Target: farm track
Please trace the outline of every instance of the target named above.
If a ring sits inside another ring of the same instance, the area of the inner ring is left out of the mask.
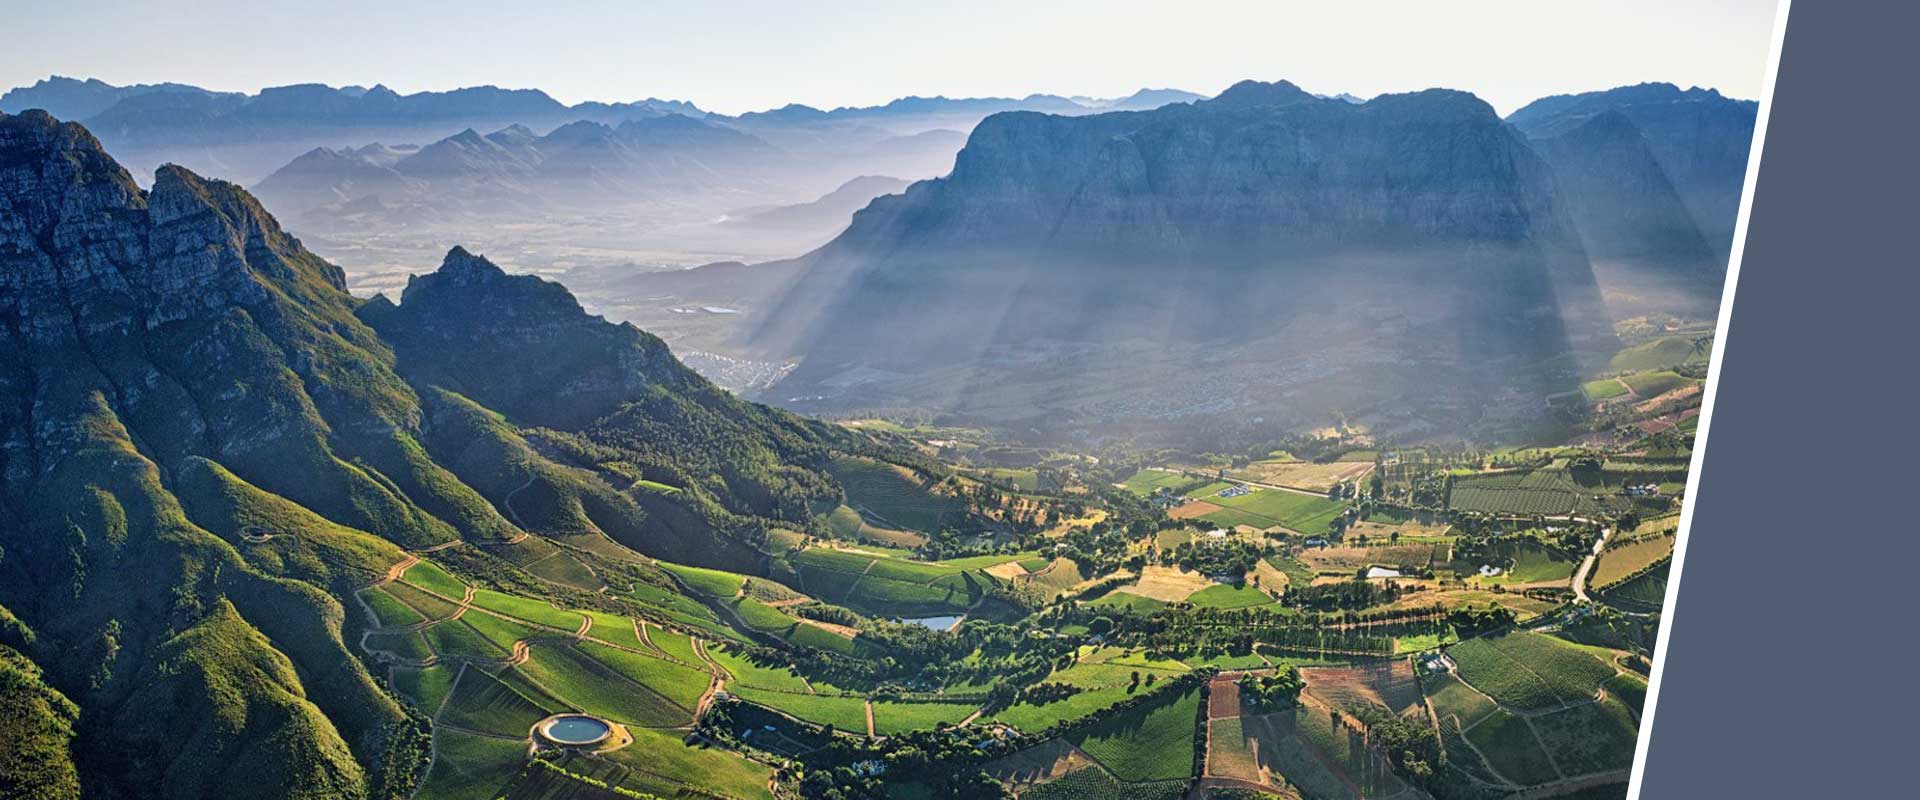
[[[517,535],[508,539],[503,543],[510,545],[519,543],[527,539],[529,535],[527,531],[528,527],[514,508],[512,502],[514,497],[527,488],[536,480],[538,474],[530,473],[525,482],[508,493],[502,500],[502,505],[512,519],[516,527],[520,529]]]
[[[1600,556],[1604,550],[1613,529],[1602,526],[1601,534],[1575,573],[1572,579],[1572,588],[1578,601],[1585,603],[1592,603],[1587,591],[1587,582],[1595,567]]]

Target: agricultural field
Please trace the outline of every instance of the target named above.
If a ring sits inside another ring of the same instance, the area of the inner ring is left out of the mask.
[[[996,719],[1025,731],[1041,731],[1061,721],[1079,717],[1109,707],[1147,689],[1132,683],[1133,672],[1152,673],[1163,679],[1191,671],[1188,666],[1178,662],[1123,655],[1120,650],[1091,650],[1082,655],[1078,663],[1050,675],[1042,682],[1068,684],[1084,690],[1065,699],[1037,704],[1022,701],[996,713]]]
[[[1228,475],[1234,478],[1324,493],[1338,483],[1360,481],[1372,468],[1372,460],[1352,461],[1343,460],[1326,463],[1303,461],[1296,459],[1269,459],[1250,463],[1246,468],[1230,471]]]
[[[1637,372],[1663,369],[1685,365],[1706,364],[1710,355],[1710,343],[1704,348],[1696,345],[1696,336],[1664,336],[1624,348],[1611,359],[1607,369],[1611,372]]]
[[[1278,490],[1256,488],[1245,494],[1234,497],[1207,496],[1207,501],[1223,507],[1224,511],[1206,515],[1206,519],[1225,525],[1249,524],[1258,529],[1278,525],[1294,531],[1316,534],[1326,531],[1328,525],[1345,511],[1347,505],[1321,496]]]
[[[1660,563],[1650,570],[1636,577],[1606,588],[1602,596],[1607,603],[1620,605],[1631,610],[1651,609],[1658,608],[1665,600],[1669,562]]]
[[[1669,370],[1659,370],[1631,374],[1620,379],[1640,398],[1652,398],[1673,390],[1698,383],[1697,379],[1687,378]]]
[[[1031,553],[999,555],[939,562],[916,561],[870,551],[816,547],[791,554],[787,559],[795,568],[800,589],[822,600],[885,616],[908,616],[966,610],[976,604],[994,586],[1002,582],[987,571],[1033,557]]]
[[[1326,708],[1310,703],[1287,711],[1216,719],[1209,721],[1209,760],[1228,776],[1265,783],[1273,788],[1307,797],[1346,798],[1375,798],[1396,794],[1407,788],[1388,768],[1385,758],[1366,746],[1362,732],[1335,721]]]
[[[1422,694],[1411,663],[1407,658],[1365,662],[1343,667],[1303,667],[1300,672],[1307,685],[1306,692],[1328,706],[1352,714],[1364,707],[1380,708],[1398,716],[1420,706]]]
[[[1028,788],[1019,795],[1024,800],[1084,800],[1088,798],[1111,798],[1115,800],[1178,800],[1186,793],[1186,781],[1182,780],[1148,784],[1128,784],[1120,781],[1098,765],[1081,768]]]
[[[1584,383],[1581,390],[1589,401],[1598,402],[1616,399],[1628,395],[1630,390],[1622,381],[1614,378],[1604,378]]]
[[[1347,529],[1342,546],[1298,549],[1298,540],[1265,531],[1323,531],[1349,507],[1318,495],[1143,470],[1124,482],[1137,494],[1177,488],[1195,499],[1171,511],[1199,514],[1260,555],[1244,584],[1154,563],[1092,575],[1038,531],[982,537],[939,535],[938,548],[991,554],[930,561],[871,531],[937,518],[950,500],[890,463],[843,459],[851,537],[825,537],[817,526],[770,532],[763,565],[713,569],[614,555],[534,546],[509,552],[508,564],[545,568],[506,579],[476,569],[470,555],[414,564],[398,580],[359,591],[355,635],[397,697],[431,717],[442,742],[420,797],[582,798],[604,787],[663,796],[768,797],[774,773],[740,753],[775,754],[804,765],[829,737],[868,737],[878,753],[907,734],[961,724],[1038,733],[1149,694],[1152,701],[988,762],[989,772],[1022,797],[1175,797],[1193,769],[1199,690],[1167,695],[1164,682],[1197,669],[1237,671],[1299,666],[1306,685],[1297,708],[1251,715],[1239,703],[1204,720],[1209,774],[1303,797],[1416,797],[1357,721],[1379,712],[1437,729],[1452,768],[1507,793],[1562,780],[1606,780],[1630,757],[1646,680],[1615,663],[1616,652],[1526,631],[1462,639],[1429,609],[1499,603],[1526,620],[1557,607],[1559,595],[1520,592],[1518,585],[1564,585],[1574,565],[1530,541],[1512,544],[1513,571],[1481,587],[1453,557],[1465,534],[1384,511]],[[1272,592],[1345,578],[1370,566],[1436,569],[1410,593],[1364,609],[1388,618],[1338,635],[1299,637],[1297,626],[1336,618],[1282,605]],[[1453,491],[1556,495],[1571,509],[1608,508],[1588,497],[1624,480],[1666,480],[1676,460],[1638,452],[1609,455],[1591,488],[1572,479],[1565,459],[1534,469],[1459,472]],[[1073,539],[1108,564],[1194,542],[1195,530],[1171,527],[1158,510],[1125,506],[1095,485],[1083,519],[1115,514],[1123,524]],[[561,754],[539,769],[521,768],[532,725],[560,711],[592,714],[619,726],[618,750]],[[1671,523],[1657,516],[1601,557],[1595,587],[1620,594],[1663,576],[1601,584],[1659,559]],[[997,622],[1021,619],[1020,605],[1093,588],[1095,592],[1027,617],[1012,639],[990,624],[944,633],[881,625],[876,620],[952,615]],[[1322,464],[1276,458],[1254,465],[1296,479],[1312,470],[1364,479],[1375,455]],[[730,728],[701,746],[686,745],[703,708]],[[891,796],[924,797],[932,785],[907,777],[884,779]],[[994,480],[1023,489],[1039,473],[1017,467],[988,467]],[[1021,697],[988,711],[988,692],[1013,674]],[[1150,637],[1188,629],[1205,641],[1167,648]],[[943,652],[940,636],[968,637],[963,648]],[[1415,662],[1444,665],[1416,676]]]
[[[1216,584],[1190,594],[1185,600],[1200,608],[1236,609],[1276,604],[1276,600],[1260,589],[1247,585]]]
[[[1514,632],[1503,635],[1474,638],[1448,648],[1445,653],[1456,663],[1459,678],[1503,705],[1526,710],[1539,710],[1589,701],[1618,670],[1582,647],[1551,636],[1526,632]]]
[[[1448,545],[1403,544],[1365,547],[1351,546],[1308,548],[1299,552],[1298,561],[1313,571],[1331,574],[1350,575],[1358,569],[1374,565],[1392,567],[1401,566],[1428,567],[1443,564],[1451,560],[1451,549]]]
[[[1590,579],[1591,585],[1598,587],[1609,587],[1672,555],[1675,543],[1675,536],[1655,534],[1633,539],[1617,547],[1609,547],[1602,553]]]
[[[843,456],[831,461],[828,471],[845,488],[847,505],[856,511],[865,522],[876,527],[930,533],[961,524],[967,517],[965,507],[958,501],[936,493],[923,477],[904,467],[863,457]]]
[[[1088,729],[1069,736],[1069,740],[1123,782],[1136,783],[1183,779],[1190,773],[1194,755],[1195,720],[1199,709],[1199,688],[1195,687],[1175,696],[1157,698],[1143,706],[1117,714]]]
[[[1472,575],[1468,581],[1473,584],[1502,585],[1509,586],[1520,584],[1556,584],[1569,582],[1578,566],[1577,562],[1563,557],[1538,543],[1527,541],[1501,547],[1496,554],[1506,560],[1502,574],[1490,577]],[[1478,569],[1478,564],[1468,564],[1468,570]]]
[[[1581,485],[1564,466],[1550,466],[1530,471],[1468,476],[1456,479],[1449,497],[1449,508],[1500,514],[1561,516],[1572,514],[1595,516],[1623,511],[1630,505],[1629,500],[1616,495],[1618,484]]]
[[[1205,480],[1192,477],[1176,471],[1157,469],[1141,469],[1121,484],[1121,488],[1140,496],[1144,497],[1158,490],[1164,489],[1175,494],[1187,494],[1189,490],[1207,484]]]

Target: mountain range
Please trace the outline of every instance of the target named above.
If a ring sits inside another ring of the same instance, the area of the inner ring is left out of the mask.
[[[447,216],[523,213],[530,209],[620,205],[636,202],[747,199],[765,196],[767,184],[780,178],[787,163],[783,155],[762,140],[736,130],[676,113],[608,125],[585,121],[569,123],[541,136],[518,124],[483,135],[470,129],[424,146],[399,149],[377,145],[341,149],[315,148],[270,175],[253,188],[264,200],[297,216],[331,204],[348,206],[375,197],[390,214]]]
[[[1247,81],[1205,102],[1076,117],[1016,112],[991,116],[974,129],[951,174],[876,200],[834,242],[779,270],[788,275],[747,342],[761,356],[803,357],[799,368],[772,391],[802,408],[833,410],[916,407],[987,416],[1001,423],[1097,414],[1091,407],[1139,405],[1148,415],[1174,416],[1224,399],[1183,390],[1264,371],[1264,385],[1297,366],[1301,385],[1331,381],[1357,369],[1423,373],[1374,382],[1354,394],[1394,394],[1424,382],[1435,396],[1484,397],[1515,385],[1543,386],[1554,382],[1556,357],[1603,347],[1612,337],[1598,288],[1549,164],[1486,104],[1468,94],[1440,90],[1379,97],[1362,104],[1313,96],[1288,83]],[[1235,398],[1223,407],[1271,417],[1272,399]],[[1325,363],[1357,328],[1364,350]],[[1142,362],[1135,341],[1161,354]]]
[[[494,130],[517,124],[543,134],[568,123],[587,121],[609,126],[671,114],[723,123],[757,135],[803,158],[846,154],[890,138],[944,129],[963,132],[989,114],[1010,109],[1069,114],[1197,99],[1201,96],[1176,90],[1144,90],[1126,98],[1077,102],[1061,96],[1038,94],[1020,98],[905,97],[880,106],[820,109],[799,105],[729,117],[710,114],[685,101],[652,98],[626,103],[586,102],[566,106],[538,89],[507,89],[485,86],[403,95],[381,85],[370,87],[303,84],[266,88],[255,94],[215,92],[180,84],[114,86],[97,80],[53,77],[0,94],[0,111],[16,114],[36,107],[84,123],[125,162],[144,170],[169,162],[250,184],[315,147],[361,146],[371,142],[425,143],[451,136],[465,129]],[[870,171],[891,174],[920,174],[877,163]]]
[[[340,269],[308,251],[245,189],[169,165],[143,190],[84,127],[37,111],[0,116],[0,516],[0,705],[7,710],[8,757],[46,797],[253,796],[391,797],[408,795],[429,747],[423,719],[382,690],[347,644],[364,623],[350,596],[416,548],[504,577],[553,553],[557,541],[590,551],[612,542],[682,562],[753,569],[768,527],[806,525],[817,502],[841,497],[820,464],[833,453],[877,448],[871,438],[736,399],[683,366],[656,336],[586,314],[565,288],[533,276],[510,276],[484,258],[454,247],[436,271],[412,279],[397,301],[350,296]]]

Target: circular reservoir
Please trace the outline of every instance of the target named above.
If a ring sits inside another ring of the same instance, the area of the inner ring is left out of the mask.
[[[610,724],[599,719],[584,715],[572,714],[553,717],[540,724],[538,730],[541,736],[557,744],[571,746],[580,746],[596,744],[608,738],[612,732]]]

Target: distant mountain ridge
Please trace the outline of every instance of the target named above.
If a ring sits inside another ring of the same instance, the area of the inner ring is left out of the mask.
[[[400,94],[383,85],[334,87],[317,83],[268,87],[255,94],[213,92],[177,83],[120,87],[91,79],[83,81],[56,76],[0,95],[0,111],[14,113],[45,106],[58,117],[82,121],[124,160],[145,169],[172,161],[246,182],[257,180],[304,151],[348,143],[434,141],[467,128],[491,130],[516,124],[544,132],[571,122],[588,121],[614,126],[628,121],[671,114],[732,124],[748,131],[804,126],[880,123],[875,131],[903,136],[946,127],[967,128],[988,114],[1016,108],[1056,113],[1086,113],[1095,110],[1060,96],[1039,94],[1021,98],[904,97],[882,105],[821,110],[799,105],[730,117],[710,114],[687,101],[652,98],[622,103],[591,101],[566,106],[539,89],[511,89],[489,86]],[[805,136],[773,143],[800,152]],[[1121,102],[1139,103],[1156,94],[1143,92]],[[870,145],[884,137],[867,136],[858,146]]]
[[[951,382],[991,363],[995,394],[1026,381],[1099,384],[1098,372],[1080,373],[1045,355],[1061,348],[1095,354],[1143,331],[1160,331],[1163,346],[1202,345],[1272,332],[1317,315],[1320,302],[1363,310],[1358,319],[1414,319],[1445,337],[1388,346],[1442,349],[1421,357],[1434,363],[1508,363],[1496,384],[1530,372],[1524,363],[1600,344],[1611,337],[1594,278],[1546,163],[1483,102],[1465,93],[1438,90],[1380,97],[1363,104],[1318,98],[1289,83],[1247,81],[1210,100],[1145,111],[1066,117],[1023,112],[997,113],[976,127],[950,175],[873,202],[835,242],[797,262],[791,284],[750,340],[762,352],[803,354],[803,365],[769,395],[817,397],[800,408],[858,408],[871,401],[910,404],[944,396],[955,414],[971,410]],[[1311,354],[1304,336],[1264,355],[1272,359]],[[1029,367],[1007,367],[1025,352],[1038,361]],[[1143,393],[1176,391],[1156,380]]]
[[[650,200],[714,196],[750,191],[787,167],[785,154],[749,134],[676,113],[608,125],[584,120],[560,126],[544,136],[517,124],[483,135],[472,128],[405,153],[377,146],[355,149],[314,148],[262,180],[254,189],[274,206],[296,214],[376,196],[386,207],[423,206],[404,213],[441,217],[459,213],[508,213],[538,208],[613,206]]]

